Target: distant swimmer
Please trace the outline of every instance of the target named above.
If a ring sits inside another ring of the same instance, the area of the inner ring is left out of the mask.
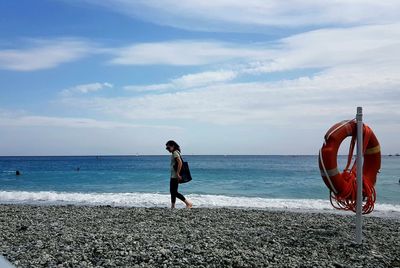
[[[19,170],[16,170],[16,174],[15,172],[16,176],[22,175],[21,174]]]
[[[76,170],[77,171],[79,172],[80,171],[80,167],[77,167]]]

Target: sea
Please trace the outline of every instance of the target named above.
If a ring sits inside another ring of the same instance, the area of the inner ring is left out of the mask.
[[[142,155],[124,156],[48,156],[0,157],[0,203],[5,204],[84,205],[102,205],[136,207],[168,207],[170,200],[169,190],[170,154],[153,156]],[[195,207],[223,207],[261,209],[317,210],[334,210],[329,201],[329,191],[321,177],[318,165],[318,156],[290,155],[183,155],[184,159],[189,163],[193,180],[179,186],[179,191],[192,201]],[[382,164],[376,185],[377,198],[375,211],[383,215],[400,214],[400,156],[382,156]],[[338,156],[339,169],[343,169],[347,160],[347,156]],[[15,176],[16,170],[20,171],[21,175]],[[177,207],[184,207],[181,202]]]

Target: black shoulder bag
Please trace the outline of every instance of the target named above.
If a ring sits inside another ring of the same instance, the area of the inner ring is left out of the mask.
[[[180,183],[184,183],[188,182],[192,180],[192,178],[189,167],[188,162],[185,162],[182,158],[181,154],[179,154],[180,156],[181,162],[182,160],[182,165],[180,174],[182,178],[179,182]],[[174,165],[174,170],[177,171],[178,165],[177,160]]]

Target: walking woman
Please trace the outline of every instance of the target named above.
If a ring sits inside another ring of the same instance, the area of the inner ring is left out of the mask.
[[[182,178],[180,174],[180,173],[182,166],[181,152],[180,147],[175,141],[171,140],[169,140],[166,144],[166,150],[168,150],[171,154],[171,160],[170,167],[171,171],[170,182],[171,206],[172,209],[175,208],[176,198],[178,198],[185,203],[187,208],[191,208],[192,207],[192,203],[188,200],[181,194],[178,192],[178,188],[179,182]],[[176,166],[176,170],[175,171],[174,166]]]

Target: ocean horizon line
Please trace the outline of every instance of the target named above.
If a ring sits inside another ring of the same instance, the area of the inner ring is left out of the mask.
[[[166,156],[171,154],[167,153],[165,154],[86,154],[78,155],[80,154],[62,155],[8,155],[0,155],[0,157],[129,157],[134,156],[132,157],[141,156]],[[181,153],[185,155],[196,156],[318,156],[318,154],[201,154]]]
[[[76,154],[77,155],[73,154],[69,155],[0,155],[0,158],[15,157],[138,157],[142,156],[149,157],[153,157],[168,156],[171,154],[97,154],[90,154],[86,155],[84,154],[80,155]],[[183,155],[190,156],[225,156],[223,157],[232,156],[291,156],[295,157],[297,156],[301,157],[308,156],[318,156],[318,154],[192,154],[188,154],[182,153]],[[382,154],[382,156],[388,156],[397,157],[400,155],[392,154]],[[347,154],[338,154],[338,156],[347,156]]]

